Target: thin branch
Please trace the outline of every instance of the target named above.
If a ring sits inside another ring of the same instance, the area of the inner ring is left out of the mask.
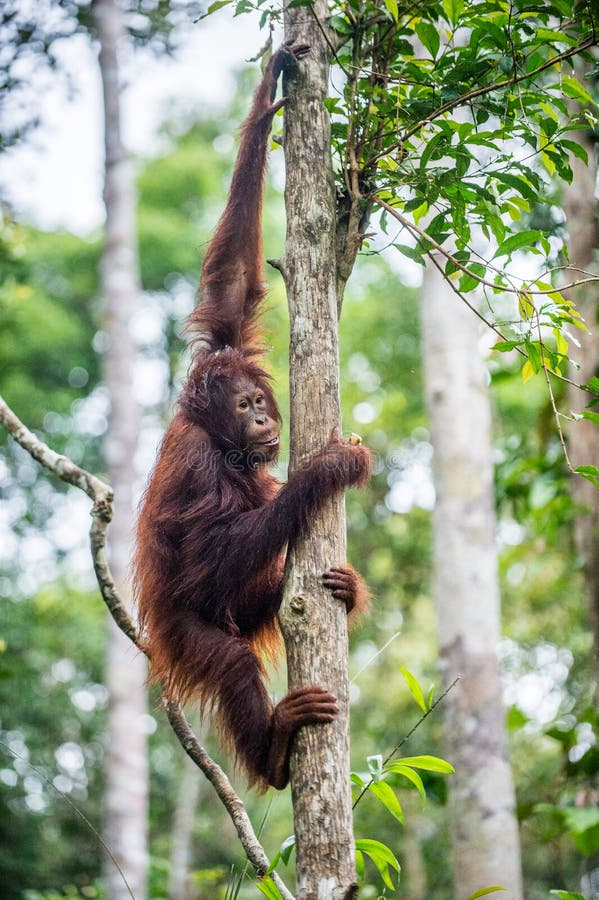
[[[0,396],[0,422],[18,443],[43,466],[64,481],[79,487],[93,500],[90,538],[93,563],[101,594],[117,625],[141,651],[139,633],[119,596],[107,562],[105,546],[107,528],[112,516],[113,492],[109,485],[73,463],[68,457],[56,453],[26,427]],[[209,756],[194,734],[178,704],[165,699],[164,703],[169,721],[183,748],[214,787],[232,821],[247,857],[260,877],[265,874],[270,864],[265,852],[256,836],[242,800],[237,795],[225,773]],[[274,871],[271,876],[285,900],[293,900],[293,896]]]
[[[540,319],[538,311],[535,308],[535,318],[538,337],[541,350],[541,364],[543,371],[557,428],[562,450],[567,467],[571,473],[577,474],[571,463],[569,456],[565,438],[561,424],[559,411],[556,402],[549,375],[549,371],[545,361],[544,344],[542,340]]]
[[[383,761],[383,766],[387,765],[411,736],[440,703],[442,703],[450,692],[460,680],[459,674],[453,681],[437,699],[426,711],[409,731],[387,756]],[[365,785],[353,804],[352,808],[355,809],[358,803],[374,782],[372,777],[369,782]]]
[[[165,699],[164,704],[169,721],[183,748],[191,759],[203,772],[214,788],[230,816],[249,860],[259,875],[264,875],[270,866],[270,862],[254,831],[243,802],[233,788],[226,774],[217,763],[212,760],[195,736],[185,717],[179,704]],[[292,896],[275,871],[270,874],[285,900],[294,900]]]
[[[502,332],[498,326],[486,318],[464,295],[444,272],[432,251],[436,250],[463,271],[481,284],[508,293],[520,294],[525,289],[512,288],[493,284],[477,276],[460,263],[456,258],[425,232],[376,195],[373,195],[373,200],[381,205],[386,209],[412,233],[417,235],[433,245],[426,253],[443,275],[449,285],[456,294],[481,321],[504,341],[510,340]],[[532,290],[527,286],[526,293],[537,295],[546,295],[557,292],[561,293],[579,285],[599,281],[599,276],[588,273],[588,277],[561,287],[548,290]],[[587,386],[557,372],[551,371],[552,375],[559,380],[588,393],[596,393]],[[519,345],[513,348],[523,357],[528,358],[526,353]],[[557,268],[572,268],[570,265]],[[541,339],[541,348],[545,346]]]
[[[523,289],[516,286],[499,285],[475,274],[465,265],[458,260],[445,248],[426,232],[402,214],[394,207],[385,201],[377,194],[373,194],[371,199],[386,210],[413,234],[421,238],[430,244],[458,269],[472,278],[479,284],[490,288],[494,290],[519,295]],[[546,289],[534,289],[527,285],[525,289],[527,294],[538,295],[550,295],[589,283],[599,282],[599,275],[590,274],[587,278],[581,279],[558,288],[554,287]],[[523,283],[525,279],[520,279]]]

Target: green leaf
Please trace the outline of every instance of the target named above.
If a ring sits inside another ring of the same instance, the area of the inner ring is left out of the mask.
[[[398,0],[384,0],[385,7],[395,22],[398,23],[399,15],[398,4]]]
[[[351,23],[343,16],[333,16],[328,20],[328,24],[338,33],[348,35],[353,33],[354,29]],[[338,103],[338,98],[329,98],[334,100]],[[325,98],[325,105],[327,104],[327,100]]]
[[[494,172],[493,176],[495,180],[507,185],[517,192],[523,197],[531,202],[536,202],[538,198],[538,193],[530,182],[523,177],[509,173],[501,172]]]
[[[448,762],[440,758],[429,755],[422,755],[420,756],[402,758],[386,766],[386,771],[396,771],[396,766],[409,766],[413,768],[446,774],[454,774],[454,767]]]
[[[263,877],[258,879],[256,883],[256,886],[261,893],[270,900],[283,900],[283,896],[273,880],[268,874]]]
[[[423,692],[416,678],[409,671],[404,665],[400,666],[400,670],[405,680],[413,698],[423,712],[427,712],[427,708]]]
[[[517,707],[513,706],[509,708],[506,717],[506,724],[509,731],[515,731],[522,727],[530,721],[529,717]]]
[[[597,425],[599,425],[599,413],[595,413],[590,411],[585,410],[582,414],[582,417],[592,422]]]
[[[525,340],[524,345],[526,351],[534,373],[535,374],[542,370],[543,359],[540,344],[537,342]]]
[[[555,176],[556,166],[553,156],[549,151],[553,149],[553,145],[549,143],[546,136],[540,131],[539,140],[540,157],[543,165],[551,177]]]
[[[289,861],[291,854],[295,847],[296,840],[294,834],[291,834],[283,841],[280,847],[279,852],[282,860],[286,866]]]
[[[394,244],[393,246],[397,249],[404,255],[416,262],[424,266],[424,260],[423,262],[422,252],[416,248],[401,244]]]
[[[425,201],[418,207],[413,211],[413,215],[415,223],[418,224],[421,218],[428,212],[429,206],[427,202]]]
[[[427,708],[429,709],[432,707],[434,698],[435,688],[435,684],[433,683],[430,688],[428,693],[427,700]]]
[[[518,292],[518,308],[520,316],[523,320],[529,320],[534,316],[535,308],[530,291],[524,289]]]
[[[295,836],[293,833],[283,841],[278,851],[271,861],[271,863],[265,874],[267,877],[273,871],[281,860],[286,865],[288,864],[291,853],[295,846]]]
[[[464,9],[464,0],[442,0],[442,5],[446,18],[450,25],[456,25]]]
[[[527,230],[512,235],[500,244],[493,257],[496,258],[505,255],[509,255],[516,250],[525,247],[529,249],[541,238],[541,233],[537,230]]]
[[[560,142],[562,147],[566,147],[573,155],[579,158],[588,166],[588,154],[585,148],[580,144],[563,138]]]
[[[215,12],[222,8],[231,4],[234,0],[215,0],[208,8],[205,13],[200,16],[199,17],[198,21],[202,20],[206,18]]]
[[[594,101],[592,97],[580,82],[574,78],[569,76],[563,76],[561,80],[561,86],[564,94],[569,97],[577,100],[582,103],[594,104]]]
[[[494,344],[492,349],[501,352],[510,352],[516,347],[520,345],[521,341],[500,341]]]
[[[363,879],[365,873],[364,858],[363,854],[358,850],[356,850],[356,868],[357,874],[360,879]]]
[[[402,766],[399,764],[395,764],[394,773],[401,775],[410,781],[417,789],[423,799],[426,797],[424,786],[421,778],[416,771],[408,766]],[[389,771],[387,768],[385,771]]]
[[[468,899],[469,900],[476,900],[476,898],[493,893],[506,890],[506,888],[499,886],[489,886],[472,893]]]
[[[383,781],[374,782],[369,785],[369,791],[373,793],[377,798],[396,820],[405,825],[405,817],[398,799],[390,785]]]
[[[536,373],[534,368],[528,359],[524,364],[522,368],[522,380],[525,385]]]
[[[385,885],[391,890],[395,890],[395,886],[391,878],[389,867],[393,868],[399,875],[401,871],[401,867],[395,856],[389,848],[381,842],[371,839],[358,839],[356,842],[356,851],[368,855],[378,870]]]
[[[580,466],[575,469],[575,472],[588,480],[592,483],[597,487],[599,487],[599,469],[594,466],[589,465],[587,466]]]
[[[422,154],[419,165],[422,172],[427,170],[428,164],[438,150],[440,150],[438,156],[442,156],[445,151],[447,143],[447,137],[445,133],[441,131],[436,134],[427,142],[427,146]]]
[[[435,59],[439,50],[440,44],[440,38],[438,30],[435,26],[428,22],[421,21],[416,24],[415,29],[418,36],[421,42],[431,55]]]
[[[382,755],[379,754],[375,755],[367,756],[367,763],[370,775],[375,781],[379,781],[381,777],[383,765],[382,760]]]
[[[583,894],[576,892],[567,891],[563,890],[554,890],[549,891],[550,894],[559,897],[563,900],[589,900]]]
[[[594,392],[599,394],[599,377],[593,376],[588,382],[585,387]]]

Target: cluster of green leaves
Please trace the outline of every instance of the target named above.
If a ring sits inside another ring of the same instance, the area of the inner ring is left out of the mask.
[[[352,155],[357,161],[362,185],[412,216],[415,225],[427,214],[426,236],[442,245],[454,236],[457,261],[464,266],[476,262],[470,246],[475,225],[497,242],[496,258],[510,255],[520,246],[534,247],[544,240],[541,231],[528,231],[525,238],[510,236],[510,223],[546,197],[543,171],[571,181],[569,152],[584,157],[585,151],[567,135],[581,124],[573,120],[565,99],[572,98],[593,107],[588,90],[572,75],[572,58],[596,42],[590,5],[580,3],[573,17],[572,4],[561,0],[541,4],[500,0],[428,2],[398,10],[396,3],[375,2],[340,5],[332,23],[345,41],[336,58],[348,77],[343,95],[331,103],[333,112],[341,114],[333,127],[343,186],[348,184]],[[413,254],[420,259],[433,243],[422,237]],[[495,273],[498,287],[510,287],[501,271]]]
[[[0,224],[0,309],[2,320],[0,335],[0,377],[4,398],[21,415],[26,415],[29,426],[43,431],[44,416],[50,410],[60,415],[68,414],[74,401],[88,393],[100,377],[97,358],[88,352],[95,330],[96,309],[93,300],[97,285],[98,245],[64,233],[47,233],[19,226],[4,218]]]
[[[27,889],[44,892],[52,886],[66,895],[96,897],[94,884],[100,873],[100,845],[96,836],[74,811],[74,807],[99,829],[102,752],[101,734],[104,718],[105,695],[101,686],[104,612],[95,596],[86,595],[61,583],[45,588],[29,600],[15,601],[2,590],[0,601],[3,610],[2,625],[3,651],[0,655],[0,702],[2,709],[0,729],[0,871],[2,875],[2,896],[9,900],[20,900]]]
[[[570,328],[586,328],[573,304],[546,276],[527,281],[510,271],[515,255],[525,252],[539,257],[537,269],[546,269],[551,250],[547,230],[553,228],[550,214],[545,228],[522,225],[532,212],[553,203],[550,180],[572,181],[571,155],[588,162],[586,151],[571,134],[581,128],[595,127],[595,101],[575,66],[575,58],[590,59],[588,49],[597,43],[595,14],[590,4],[510,2],[499,0],[429,2],[403,9],[394,0],[338,7],[332,23],[344,42],[336,57],[347,77],[342,95],[330,100],[340,188],[355,196],[357,182],[362,196],[383,208],[381,224],[398,250],[421,265],[433,250],[457,294],[464,295],[477,288],[485,294],[485,317],[501,338],[498,350],[515,350],[522,355],[524,381],[541,372],[567,377]],[[594,464],[577,468],[578,473],[599,485],[599,472]],[[506,317],[497,301],[506,292],[513,297],[512,313]],[[583,388],[596,397],[596,383]]]

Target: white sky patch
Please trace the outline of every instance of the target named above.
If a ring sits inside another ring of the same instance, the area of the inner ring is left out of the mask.
[[[4,154],[1,181],[2,193],[12,206],[17,219],[26,219],[45,229],[65,228],[83,235],[101,226],[104,216],[102,203],[103,131],[101,87],[96,51],[83,36],[75,36],[57,45],[57,53],[72,75],[78,91],[70,103],[63,80],[38,74],[32,64],[27,75],[34,90],[43,92],[42,124],[33,134]],[[157,58],[146,52],[129,53],[121,62],[126,89],[123,96],[123,134],[127,149],[139,156],[153,155],[163,147],[158,132],[163,121],[175,112],[197,112],[198,118],[209,109],[226,105],[234,89],[234,72],[259,50],[266,38],[266,32],[259,32],[257,17],[244,15],[234,19],[224,12],[196,24],[189,23],[188,35],[172,58]]]

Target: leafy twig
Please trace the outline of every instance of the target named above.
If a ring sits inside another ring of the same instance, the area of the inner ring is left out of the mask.
[[[435,709],[444,700],[460,679],[458,675],[453,681],[437,699],[426,711],[409,731],[387,756],[383,761],[383,766],[387,765],[416,730]],[[374,782],[372,777],[369,782],[365,785],[353,804],[354,810],[358,803]]]

